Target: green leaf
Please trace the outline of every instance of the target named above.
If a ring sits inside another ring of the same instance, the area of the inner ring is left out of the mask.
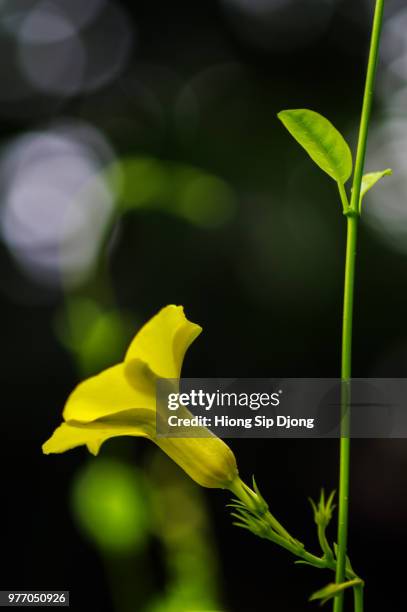
[[[313,111],[305,109],[283,110],[277,115],[290,133],[305,150],[316,164],[336,181],[342,184],[346,183],[352,173],[352,155],[348,145],[338,130],[323,116]]]
[[[363,584],[362,580],[355,578],[355,579],[345,582],[339,584],[331,583],[311,595],[308,601],[321,600],[321,606],[327,602],[331,599],[347,589]]]
[[[362,179],[360,199],[360,204],[368,191],[379,181],[384,177],[392,175],[393,173],[392,169],[389,168],[384,170],[376,172],[365,174]]]

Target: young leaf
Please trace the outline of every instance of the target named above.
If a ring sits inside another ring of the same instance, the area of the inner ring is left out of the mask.
[[[277,115],[290,133],[306,151],[316,164],[337,182],[343,184],[348,180],[352,172],[352,155],[348,145],[338,130],[324,117],[316,112],[305,109],[283,110]]]
[[[388,169],[381,171],[365,174],[362,179],[360,201],[361,205],[363,198],[368,191],[381,179],[386,176],[392,175],[392,171],[389,167]]]
[[[309,601],[321,600],[321,605],[325,604],[329,600],[349,588],[359,585],[363,584],[359,578],[357,578],[343,583],[337,584],[333,583],[329,584],[310,596]]]

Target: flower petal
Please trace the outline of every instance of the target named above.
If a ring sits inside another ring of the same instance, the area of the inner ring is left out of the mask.
[[[101,446],[109,438],[120,436],[132,436],[149,438],[175,462],[194,480],[201,486],[213,488],[227,488],[234,482],[238,475],[236,460],[233,453],[227,445],[205,428],[199,429],[200,438],[169,438],[156,436],[156,415],[151,409],[127,410],[86,423],[71,421],[62,424],[42,447],[45,454],[56,453],[61,453],[78,446],[85,445],[92,454],[97,455]]]
[[[164,308],[144,325],[132,341],[125,357],[125,362],[136,359],[145,362],[156,375],[163,378],[179,378],[185,353],[192,342],[203,331],[200,326],[189,321],[185,316],[182,306],[169,305]]]
[[[117,429],[110,427],[106,427],[101,424],[96,427],[94,423],[82,424],[78,423],[74,424],[70,423],[64,423],[57,428],[49,439],[43,444],[42,449],[44,454],[57,453],[62,453],[77,446],[86,445],[88,449],[92,454],[97,455],[102,444],[109,438],[124,435],[128,435],[146,437],[146,435],[142,429],[136,427]]]
[[[155,410],[155,397],[150,385],[141,385],[137,388],[130,383],[125,373],[125,364],[119,364],[103,371],[99,374],[86,380],[78,385],[68,398],[64,409],[63,416],[66,421],[76,420],[82,422],[88,422],[126,410],[139,408]]]

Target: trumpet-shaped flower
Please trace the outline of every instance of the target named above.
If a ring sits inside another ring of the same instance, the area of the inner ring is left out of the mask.
[[[77,446],[86,445],[89,451],[96,455],[104,441],[115,436],[136,436],[150,439],[177,463],[189,476],[202,486],[214,488],[229,488],[235,484],[238,475],[235,457],[227,445],[220,439],[206,431],[203,438],[180,438],[156,437],[156,378],[179,379],[184,356],[189,346],[202,331],[200,326],[189,321],[180,306],[170,305],[164,308],[142,327],[129,346],[123,362],[105,370],[79,384],[69,396],[63,412],[64,421],[42,447],[44,454],[61,453]]]

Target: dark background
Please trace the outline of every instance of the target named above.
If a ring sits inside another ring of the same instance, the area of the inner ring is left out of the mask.
[[[0,108],[3,154],[14,139],[64,121],[87,121],[104,135],[117,156],[141,156],[192,166],[219,178],[234,197],[227,219],[203,224],[172,213],[170,194],[166,206],[142,205],[118,215],[106,253],[84,281],[67,286],[37,266],[21,265],[22,253],[5,238],[0,247],[2,377],[1,510],[1,589],[70,589],[73,610],[114,610],[106,570],[95,547],[81,535],[70,511],[70,484],[88,456],[84,449],[46,458],[39,447],[58,424],[66,396],[83,375],[71,351],[62,345],[54,324],[67,299],[89,294],[105,307],[122,309],[129,321],[128,339],[140,324],[167,303],[183,304],[190,319],[203,325],[204,332],[187,354],[184,373],[191,376],[300,377],[336,377],[339,373],[345,223],[334,184],[313,165],[284,130],[275,115],[282,108],[310,107],[329,117],[355,147],[373,2],[279,2],[255,2],[246,14],[230,2],[121,2],[133,43],[117,75],[86,92],[86,80],[72,92],[43,91],[31,83],[11,96],[13,78],[24,83],[24,75],[8,70],[13,63],[11,34],[3,31],[2,73]],[[407,44],[397,38],[405,13],[402,3],[389,1],[383,52],[367,166],[371,170],[396,164],[394,177],[387,180],[365,204],[366,215],[361,225],[357,270],[353,372],[355,376],[405,377],[407,371],[406,288],[407,279],[405,198],[407,135],[402,94],[407,81],[393,65]],[[406,444],[404,440],[355,440],[352,444],[350,551],[353,565],[366,581],[366,610],[404,610],[404,551],[407,543]],[[206,497],[219,555],[221,601],[228,612],[312,609],[306,598],[332,578],[309,568],[294,566],[288,554],[233,527],[225,509],[226,493],[208,490]],[[274,440],[231,440],[243,479],[255,477],[272,510],[297,537],[316,550],[315,530],[307,497],[337,487],[338,441]],[[142,466],[151,446],[135,439],[125,448],[130,460]],[[160,553],[153,546],[154,588],[163,589]],[[122,453],[120,441],[107,442],[101,454]],[[101,269],[111,285],[107,297],[96,281]],[[98,39],[100,57],[113,53],[102,33]],[[396,134],[397,146],[382,140]],[[393,223],[382,222],[387,207]],[[386,128],[396,116],[398,128]]]

